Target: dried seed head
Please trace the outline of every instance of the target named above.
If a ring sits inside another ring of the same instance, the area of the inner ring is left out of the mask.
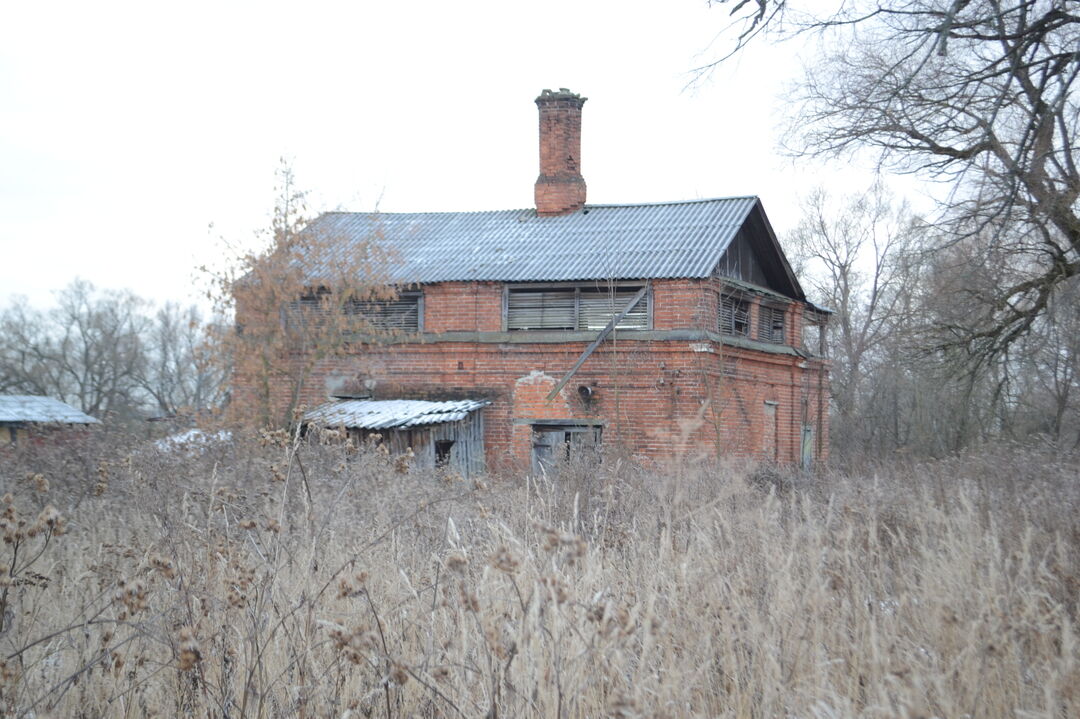
[[[456,550],[448,554],[446,560],[446,565],[449,570],[459,574],[463,574],[468,562],[468,560],[464,552]]]
[[[574,536],[567,546],[566,551],[567,560],[579,559],[585,556],[587,549],[587,543],[581,536]]]
[[[548,575],[540,578],[539,582],[544,590],[545,599],[553,600],[558,604],[565,603],[569,597],[569,592],[565,583],[555,575]]]
[[[4,660],[0,660],[0,684],[7,685],[14,684],[20,678],[19,665],[15,662],[8,662]]]
[[[150,563],[153,568],[163,574],[166,578],[171,579],[175,578],[177,574],[175,566],[171,560],[161,555],[153,555],[150,559]]]
[[[493,555],[489,559],[489,564],[500,571],[510,574],[515,573],[520,566],[520,560],[513,554],[509,548],[504,545],[499,547]]]
[[[359,572],[350,577],[342,577],[338,583],[338,598],[345,598],[357,596],[362,592],[368,578],[367,572]]]
[[[545,525],[540,525],[539,528],[542,535],[542,546],[545,551],[551,552],[558,548],[560,543],[560,533],[553,527]]]
[[[246,519],[239,522],[239,525],[242,529],[249,530],[255,529],[256,525],[256,520]]]
[[[259,440],[262,446],[275,446],[281,448],[288,446],[290,437],[288,432],[284,430],[279,429],[277,430],[263,430],[260,434]]]
[[[404,666],[395,662],[392,666],[390,673],[390,677],[393,682],[399,686],[403,686],[409,679],[409,674]]]
[[[59,511],[50,504],[42,510],[37,519],[36,526],[39,531],[49,530],[55,535],[62,535],[66,530],[65,522]]]
[[[35,490],[36,491],[43,494],[48,492],[50,487],[49,482],[43,474],[39,473],[31,473],[27,475],[27,481],[32,484]]]
[[[193,629],[189,627],[183,627],[179,630],[178,641],[179,652],[178,669],[181,671],[186,671],[192,669],[202,659]]]
[[[26,521],[20,517],[12,504],[8,504],[4,511],[0,517],[0,531],[3,535],[3,540],[5,544],[10,544],[21,541],[26,535]]]
[[[144,584],[138,580],[129,584],[121,580],[118,591],[114,596],[114,600],[124,605],[125,611],[122,618],[126,618],[128,612],[132,615],[147,608],[147,599],[148,593]]]
[[[480,603],[477,595],[467,590],[463,582],[459,589],[459,598],[463,607],[468,610],[474,612],[478,612],[480,608]]]

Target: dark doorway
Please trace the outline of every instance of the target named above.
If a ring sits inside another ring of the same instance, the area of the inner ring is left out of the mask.
[[[449,465],[451,460],[451,454],[452,448],[455,443],[455,440],[437,440],[435,443],[435,467],[444,467]]]
[[[557,473],[562,465],[573,459],[594,454],[601,441],[602,427],[597,425],[580,425],[576,424],[560,425],[534,424],[533,432],[532,470],[534,474],[551,475]]]

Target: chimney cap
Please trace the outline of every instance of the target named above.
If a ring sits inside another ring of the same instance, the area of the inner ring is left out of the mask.
[[[574,101],[580,107],[588,99],[578,94],[572,92],[567,88],[559,88],[558,92],[547,89],[543,89],[541,93],[535,100],[537,104],[550,102],[565,101]]]

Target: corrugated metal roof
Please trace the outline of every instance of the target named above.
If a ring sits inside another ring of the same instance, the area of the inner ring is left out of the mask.
[[[413,213],[326,213],[312,222],[306,230],[324,239],[331,249],[323,264],[333,266],[368,242],[392,252],[395,259],[388,270],[392,282],[405,284],[453,281],[496,281],[507,282],[706,277],[710,274],[759,199],[751,196],[693,201],[635,205],[587,205],[583,210],[556,217],[538,217],[533,209],[483,212]]]
[[[91,424],[100,421],[63,402],[46,396],[0,395],[0,422],[52,422],[78,424]]]
[[[335,427],[370,429],[386,429],[435,424],[462,420],[471,412],[489,404],[487,400],[433,401],[416,400],[340,400],[326,403],[305,413],[303,417],[304,421]]]

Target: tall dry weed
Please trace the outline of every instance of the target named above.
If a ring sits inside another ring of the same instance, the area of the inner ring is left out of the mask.
[[[486,478],[478,482],[411,469],[373,447],[321,446],[277,433],[182,452],[131,442],[73,448],[6,457],[0,470],[4,493],[0,646],[0,711],[6,716],[120,717],[189,715],[210,717],[511,716],[829,717],[1080,716],[1080,663],[1076,598],[1080,591],[1080,545],[1075,518],[1080,496],[1075,465],[1021,447],[933,463],[872,466],[865,474],[774,482],[736,465],[684,465],[646,471],[623,458],[567,469],[560,479]]]

